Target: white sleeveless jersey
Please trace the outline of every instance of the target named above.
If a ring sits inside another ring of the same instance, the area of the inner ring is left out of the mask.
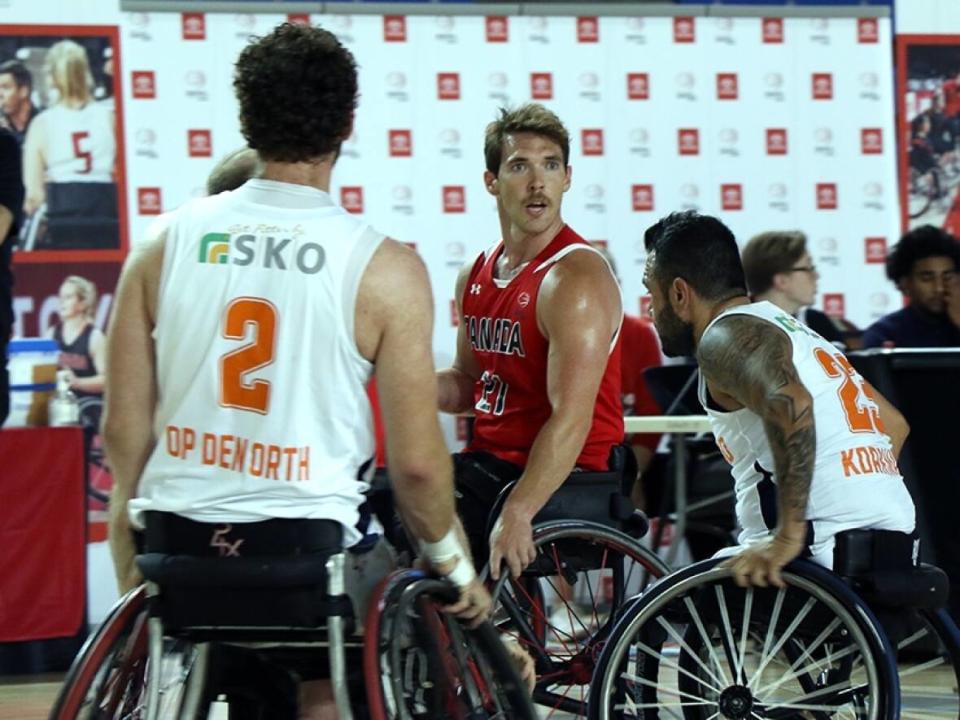
[[[42,112],[36,120],[43,120],[47,138],[46,157],[48,182],[64,183],[69,182],[112,182],[116,153],[116,138],[112,111],[109,107],[97,102],[90,102],[81,109],[73,109],[58,104]]]
[[[793,361],[801,381],[812,397],[816,437],[816,459],[806,515],[812,526],[811,550],[816,561],[832,567],[833,536],[840,531],[857,528],[870,528],[910,532],[914,529],[915,515],[913,503],[899,473],[889,437],[882,430],[878,409],[864,381],[838,349],[781,309],[767,301],[731,308],[712,322],[734,315],[749,315],[771,323],[784,332],[793,346]],[[749,544],[767,536],[776,523],[777,500],[774,461],[761,418],[747,408],[725,413],[708,403],[705,381],[700,377],[699,398],[709,416],[718,447],[732,467],[736,493],[736,514],[741,527],[740,544]]]
[[[360,537],[354,528],[367,484],[360,476],[372,463],[374,444],[369,401],[365,389],[373,366],[358,353],[354,333],[355,302],[361,276],[384,237],[333,203],[327,194],[308,187],[253,179],[235,191],[193,201],[177,211],[168,224],[154,336],[159,394],[155,420],[157,444],[141,476],[137,496],[130,504],[132,522],[140,527],[144,510],[167,510],[202,522],[245,522],[273,518],[325,518],[341,521],[348,545]]]

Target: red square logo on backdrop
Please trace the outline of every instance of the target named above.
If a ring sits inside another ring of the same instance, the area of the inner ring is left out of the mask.
[[[343,208],[349,212],[358,214],[363,213],[364,209],[363,194],[363,188],[360,186],[345,186],[340,188],[340,201]]]
[[[678,153],[681,155],[699,155],[699,130],[694,128],[680,128],[678,131]]]
[[[486,41],[491,43],[496,42],[507,42],[509,38],[508,35],[508,18],[505,16],[487,16],[485,25],[486,29]]]
[[[156,92],[155,71],[132,71],[132,94],[134,99],[156,99]]]
[[[730,211],[737,211],[743,209],[743,193],[741,184],[721,184],[720,190],[721,192],[721,206],[723,210]]]
[[[460,100],[460,80],[459,73],[447,73],[437,73],[437,87],[438,99],[443,100]]]
[[[828,100],[833,98],[833,88],[832,73],[813,73],[812,78],[812,96],[814,100]]]
[[[860,17],[857,22],[858,38],[858,43],[879,43],[879,22],[877,18],[873,17]]]
[[[881,264],[885,262],[887,258],[887,245],[885,237],[867,237],[865,240],[865,262],[869,264]]]
[[[816,186],[816,205],[818,210],[834,210],[838,208],[838,198],[837,185],[834,183],[818,183]]]
[[[583,43],[594,43],[599,42],[599,21],[597,17],[593,16],[582,16],[577,18],[577,41]]]
[[[296,24],[310,26],[310,15],[307,13],[291,13],[287,15],[287,21],[293,24]]]
[[[861,131],[861,146],[862,154],[883,154],[882,128],[863,128]]]
[[[162,212],[161,189],[158,187],[142,187],[137,189],[138,214],[143,215],[158,215]]]
[[[716,84],[717,98],[720,100],[736,100],[738,97],[738,75],[735,73],[718,73],[716,77]]]
[[[627,95],[629,100],[645,100],[649,99],[649,73],[641,72],[627,74]]]
[[[787,130],[784,128],[766,128],[766,151],[768,155],[786,155],[788,152],[788,141]]]
[[[652,300],[650,295],[644,295],[639,298],[640,317],[649,319],[652,305]]]
[[[443,186],[442,190],[443,196],[443,209],[444,213],[463,213],[466,211],[465,198],[465,186]]]
[[[204,40],[206,37],[205,24],[205,17],[204,13],[181,13],[182,38],[185,40]]]
[[[673,18],[673,38],[675,43],[695,43],[695,18],[688,16],[679,16]]]
[[[212,157],[212,137],[211,130],[207,129],[192,129],[188,131],[188,153],[189,157]]]
[[[553,94],[552,73],[546,72],[535,72],[530,74],[531,90],[531,98],[537,100],[548,100],[553,99]]]
[[[450,299],[450,322],[452,327],[459,327],[460,322],[459,315],[457,308],[457,303],[455,299]]]
[[[845,314],[845,302],[843,293],[825,293],[823,296],[823,309],[824,313],[833,318],[842,318]]]
[[[603,133],[603,129],[582,129],[581,134],[582,154],[585,156],[602,156],[604,151]]]
[[[648,212],[654,210],[654,188],[652,184],[634,184],[632,187],[632,207],[634,212]]]
[[[775,44],[784,42],[784,22],[783,18],[777,17],[767,17],[762,19],[762,41],[765,43]]]
[[[393,157],[412,157],[412,131],[408,129],[406,130],[389,130],[389,155]]]
[[[402,15],[385,15],[383,19],[384,42],[405,42],[407,39],[406,24],[406,17]]]

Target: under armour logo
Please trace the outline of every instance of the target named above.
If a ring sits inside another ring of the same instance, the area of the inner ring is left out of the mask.
[[[481,284],[477,283],[471,284],[470,293],[472,295],[479,295],[481,290]]]
[[[218,549],[220,557],[240,557],[238,549],[244,542],[243,538],[239,539],[232,543],[226,539],[226,535],[232,531],[232,525],[228,524],[214,531],[209,545]]]

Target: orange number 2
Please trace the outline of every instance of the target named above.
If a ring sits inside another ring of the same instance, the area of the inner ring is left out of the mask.
[[[263,298],[242,297],[234,299],[227,307],[224,316],[223,337],[233,340],[245,340],[251,327],[253,332],[252,341],[222,356],[220,360],[220,405],[259,413],[267,415],[270,399],[270,381],[258,379],[248,381],[245,376],[270,364],[274,359],[278,311],[275,306]]]
[[[843,382],[837,391],[850,429],[854,433],[871,432],[885,432],[876,403],[870,391],[869,385],[864,382],[862,386],[855,381],[857,373],[847,359],[841,354],[832,354],[822,348],[817,347],[813,353],[828,377],[835,378],[843,377]]]

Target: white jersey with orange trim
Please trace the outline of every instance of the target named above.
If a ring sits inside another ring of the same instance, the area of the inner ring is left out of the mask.
[[[363,272],[384,237],[334,203],[328,194],[305,186],[254,179],[235,191],[190,202],[173,214],[166,231],[155,338],[159,395],[155,421],[157,444],[140,478],[138,497],[130,502],[132,522],[140,527],[144,510],[171,511],[202,522],[244,522],[275,518],[326,518],[342,522],[348,545],[360,537],[354,528],[374,450],[373,432],[366,388],[373,366],[359,354],[354,335],[355,301]]]
[[[75,109],[59,104],[44,110],[34,121],[43,123],[47,142],[45,149],[47,181],[56,183],[79,182],[112,182],[117,149],[113,112],[110,107],[98,102],[91,102],[81,108]]]
[[[858,528],[868,528],[912,532],[915,524],[915,508],[900,474],[889,437],[884,433],[877,406],[866,383],[837,348],[771,302],[760,302],[731,308],[716,318],[710,325],[732,315],[748,315],[773,324],[789,338],[793,349],[792,359],[800,380],[812,397],[816,437],[816,457],[807,510],[813,536],[808,538],[813,559],[828,567],[832,566],[833,537],[840,531]],[[765,538],[776,525],[777,502],[774,460],[761,417],[746,408],[725,413],[709,400],[702,376],[698,394],[712,425],[717,444],[732,468],[736,491],[736,511],[741,530],[739,541],[742,546]]]

